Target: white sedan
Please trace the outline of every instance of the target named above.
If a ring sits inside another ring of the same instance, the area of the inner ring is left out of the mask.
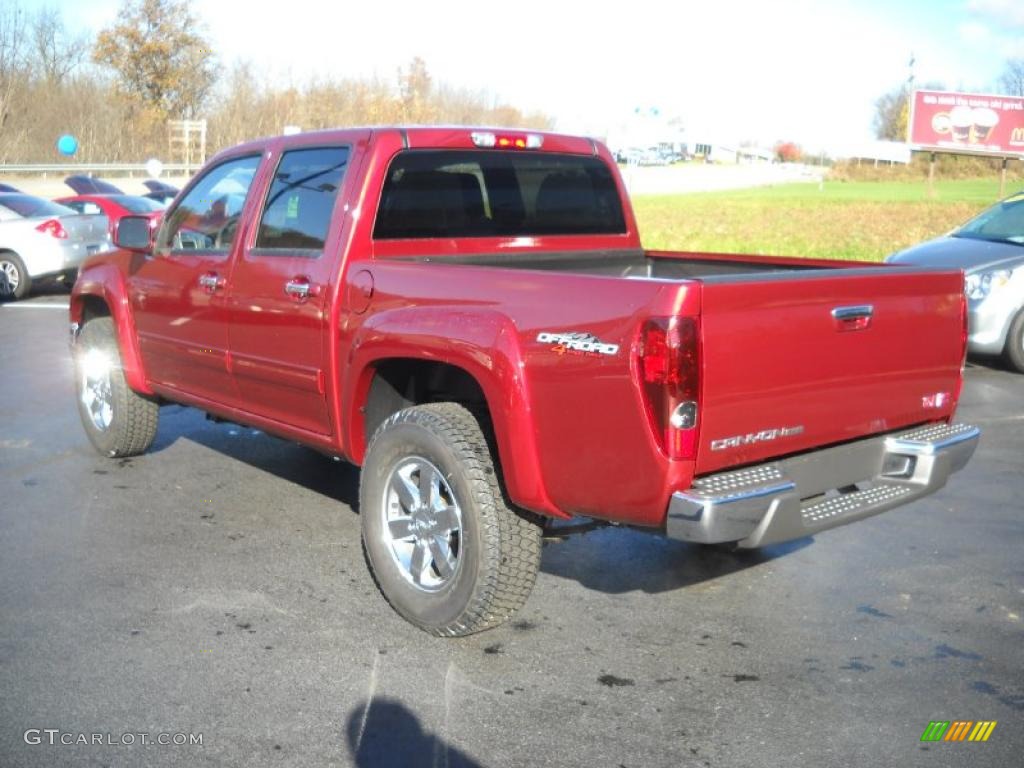
[[[0,300],[21,299],[28,295],[33,281],[41,278],[56,277],[73,282],[81,264],[87,256],[110,248],[107,218],[103,215],[80,215],[71,209],[44,199],[20,193],[0,193]]]
[[[1003,356],[1012,368],[1024,374],[1024,192],[1001,201],[947,235],[909,248],[887,257],[889,263],[963,269],[965,273],[965,291],[968,302],[969,337],[968,350],[973,353]]]

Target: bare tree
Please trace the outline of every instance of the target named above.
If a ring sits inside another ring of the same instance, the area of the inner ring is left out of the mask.
[[[1007,61],[998,82],[999,89],[1007,95],[1019,97],[1024,97],[1024,58],[1015,58]]]
[[[399,88],[403,109],[402,119],[409,122],[424,123],[430,122],[433,117],[433,110],[430,98],[432,94],[432,79],[424,60],[418,56],[413,58],[408,67],[399,71]]]
[[[874,127],[876,136],[879,139],[904,142],[908,140],[908,129],[911,93],[904,84],[889,91],[878,98],[875,103]],[[945,86],[942,82],[930,81],[916,87],[926,90],[945,90]]]
[[[129,0],[118,19],[95,44],[72,33],[57,10],[23,11],[17,0],[0,0],[0,162],[40,162],[56,158],[55,139],[66,131],[79,138],[79,159],[89,162],[134,161],[166,151],[165,119],[169,116],[193,116],[201,109],[212,82],[212,70],[202,74],[212,60],[186,0]],[[551,117],[538,113],[525,113],[486,92],[455,88],[432,80],[425,62],[416,58],[398,72],[398,78],[310,78],[300,83],[277,86],[248,63],[234,64],[216,86],[218,95],[201,114],[209,119],[208,146],[214,150],[259,136],[277,134],[289,123],[308,129],[403,122],[488,124],[550,128]],[[81,51],[92,51],[97,67],[86,65]]]
[[[0,126],[6,120],[9,113],[11,97],[25,75],[26,64],[24,44],[25,37],[26,15],[17,4],[2,4],[0,8]]]
[[[85,34],[73,35],[69,33],[59,12],[54,8],[44,8],[39,11],[31,21],[31,57],[33,68],[49,84],[59,84],[79,66],[85,57],[88,46],[88,38]]]
[[[905,141],[907,137],[908,113],[908,92],[905,86],[899,86],[880,96],[875,103],[874,129],[877,139],[897,141]]]

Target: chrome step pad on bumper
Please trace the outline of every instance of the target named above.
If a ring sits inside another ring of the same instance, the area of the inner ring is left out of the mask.
[[[697,543],[737,542],[741,548],[752,548],[799,538],[879,513],[930,494],[943,486],[950,475],[965,466],[977,446],[980,429],[966,424],[940,424],[862,440],[740,470],[705,476],[694,481],[692,489],[672,494],[665,529],[669,537]]]

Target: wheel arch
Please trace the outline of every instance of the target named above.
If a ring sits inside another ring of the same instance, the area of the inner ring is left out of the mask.
[[[1002,354],[1003,359],[1018,372],[1024,373],[1024,306],[1010,315],[1010,317],[1006,332]]]
[[[345,425],[343,438],[348,457],[361,465],[372,432],[392,414],[412,405],[443,401],[458,402],[476,414],[489,429],[508,496],[517,506],[550,516],[567,517],[551,501],[544,486],[530,411],[528,386],[524,378],[516,336],[506,318],[491,312],[476,313],[471,323],[459,314],[428,308],[405,308],[373,319],[361,328],[353,344],[346,389],[342,399],[341,423]]]
[[[154,394],[147,382],[143,366],[134,320],[123,279],[119,271],[109,264],[102,264],[92,267],[88,267],[82,271],[72,291],[69,308],[70,322],[80,327],[91,318],[108,316],[112,318],[126,381],[131,388],[140,393],[150,395]]]

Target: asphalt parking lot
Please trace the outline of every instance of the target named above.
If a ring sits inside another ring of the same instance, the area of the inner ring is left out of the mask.
[[[993,367],[971,366],[959,418],[983,426],[984,438],[971,464],[937,495],[902,509],[816,537],[748,554],[702,549],[627,530],[606,529],[548,544],[533,598],[510,625],[459,641],[430,638],[399,619],[379,597],[362,561],[356,507],[358,471],[303,448],[175,406],[163,409],[156,446],[145,457],[111,462],[94,453],[79,425],[73,399],[63,294],[51,294],[0,310],[0,766],[276,765],[441,766],[1016,766],[1024,752],[1024,377]],[[998,721],[987,743],[921,743],[921,734],[931,720]],[[202,745],[143,745],[141,734],[202,734]],[[62,734],[99,734],[105,743],[60,745]],[[25,743],[28,730],[58,730],[57,743]]]

